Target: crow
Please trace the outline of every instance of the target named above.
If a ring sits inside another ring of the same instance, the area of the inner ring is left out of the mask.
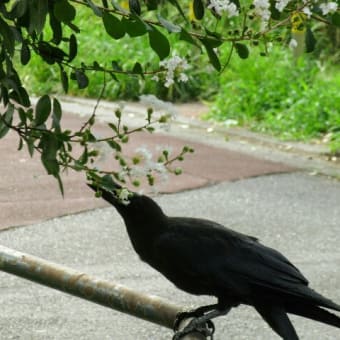
[[[289,260],[276,250],[261,244],[258,239],[227,228],[213,221],[197,218],[167,216],[156,202],[147,196],[131,192],[128,201],[119,199],[122,187],[116,183],[113,190],[102,187],[97,183],[88,184],[93,190],[101,192],[102,198],[114,206],[124,220],[133,248],[142,260],[158,271],[180,289],[191,294],[216,296],[217,304],[201,307],[191,313],[186,313],[196,317],[184,330],[178,332],[176,339],[196,329],[203,323],[211,327],[211,318],[227,314],[231,308],[243,304],[253,306],[260,315],[279,336],[286,340],[300,339],[286,313],[298,315],[340,328],[340,318],[323,308],[340,311],[340,306],[308,287],[308,281],[299,270]]]

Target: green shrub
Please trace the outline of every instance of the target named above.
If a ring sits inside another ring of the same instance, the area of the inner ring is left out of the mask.
[[[223,121],[230,119],[236,120],[239,125],[247,126],[258,131],[274,134],[286,139],[305,139],[318,138],[326,133],[330,133],[340,126],[340,72],[335,70],[321,71],[316,61],[308,58],[300,59],[296,63],[292,58],[289,51],[276,48],[269,57],[263,57],[253,52],[248,60],[240,60],[234,57],[229,67],[220,78],[220,89],[210,113],[208,117]]]

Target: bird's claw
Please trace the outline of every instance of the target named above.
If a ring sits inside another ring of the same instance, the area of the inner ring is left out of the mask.
[[[187,312],[179,313],[176,318],[174,328],[175,333],[172,340],[179,340],[185,336],[191,333],[196,332],[200,333],[206,337],[210,337],[211,340],[213,340],[213,335],[215,331],[215,327],[213,322],[211,320],[207,320],[202,322],[199,317],[200,315],[195,315],[195,311],[191,312]],[[184,329],[179,331],[179,326],[182,321],[187,318],[193,316],[193,315],[197,316],[191,320],[188,325],[184,327]]]

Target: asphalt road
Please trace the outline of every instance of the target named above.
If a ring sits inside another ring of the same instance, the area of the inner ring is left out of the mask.
[[[263,176],[218,184],[214,186],[157,197],[157,200],[169,215],[195,216],[212,219],[239,231],[259,237],[264,244],[277,248],[299,267],[310,281],[313,288],[340,303],[340,240],[339,236],[340,218],[340,182],[320,176],[312,176],[303,172]],[[208,297],[199,298],[181,292],[159,274],[140,261],[132,250],[122,221],[113,208],[105,208],[54,219],[39,224],[6,230],[0,233],[0,243],[5,246],[36,255],[112,281],[118,282],[146,293],[158,295],[180,304],[195,306],[215,301]],[[0,272],[0,339],[32,339],[36,340],[55,339],[124,339],[128,340],[171,339],[171,331],[134,318]],[[240,307],[216,321],[216,339],[277,339],[275,335],[251,307]],[[313,340],[328,339],[340,339],[340,330],[298,317],[291,317],[301,339]]]

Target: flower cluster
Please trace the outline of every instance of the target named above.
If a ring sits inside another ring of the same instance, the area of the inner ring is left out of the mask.
[[[182,58],[176,55],[167,60],[164,60],[160,62],[160,67],[163,67],[167,72],[165,78],[165,87],[169,87],[174,84],[175,80],[175,77],[179,82],[184,82],[188,81],[188,76],[182,72],[186,70],[190,67],[185,58]],[[153,78],[157,80],[159,80],[157,76]]]
[[[326,2],[328,3],[324,3],[320,4],[320,8],[322,12],[323,15],[327,15],[327,14],[336,12],[338,8],[338,4],[335,2]]]
[[[254,11],[255,15],[259,16],[263,21],[265,23],[269,21],[271,15],[270,8],[270,4],[269,0],[254,0],[253,3],[254,7]]]
[[[215,11],[218,15],[222,16],[224,12],[226,13],[229,18],[240,15],[239,14],[239,12],[237,6],[232,2],[228,0],[210,0],[210,2],[208,6],[208,9],[211,9]]]

